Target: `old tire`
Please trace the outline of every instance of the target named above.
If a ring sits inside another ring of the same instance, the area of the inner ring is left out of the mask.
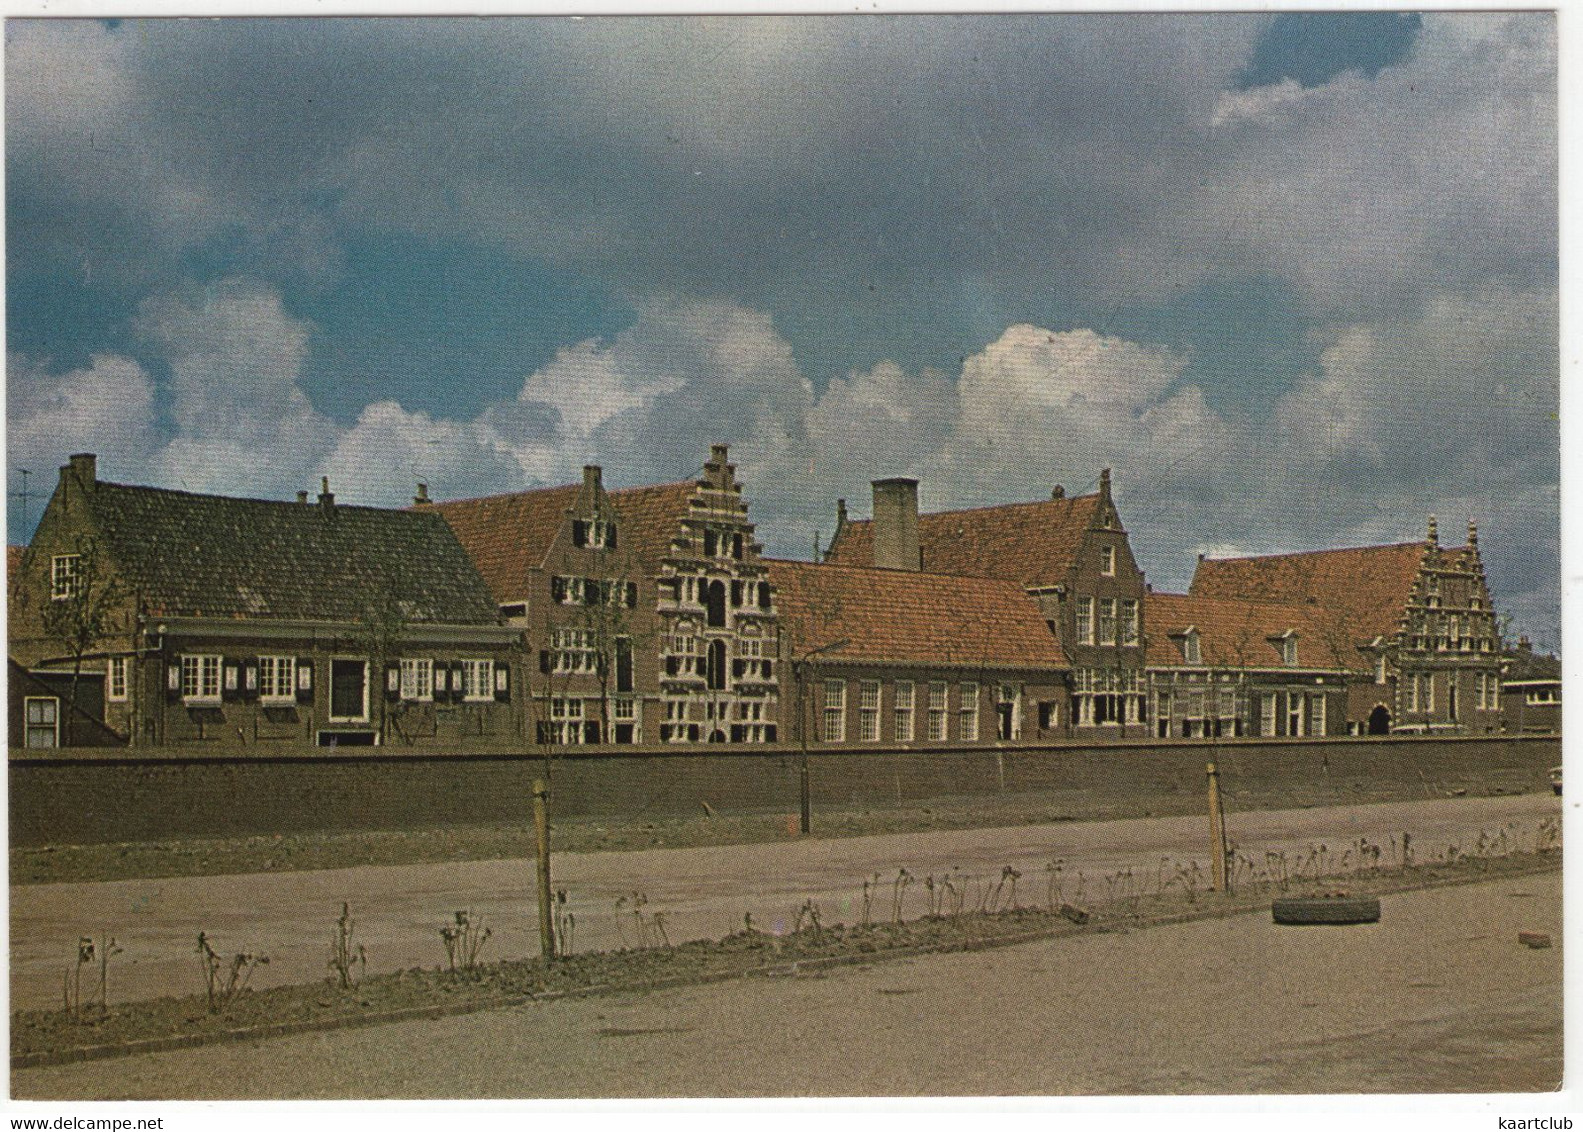
[[[1278,924],[1302,925],[1313,924],[1353,924],[1378,922],[1381,914],[1379,898],[1370,896],[1314,896],[1281,898],[1272,902],[1273,921]]]

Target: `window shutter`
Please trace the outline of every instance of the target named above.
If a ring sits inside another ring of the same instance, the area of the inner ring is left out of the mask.
[[[259,696],[258,662],[256,658],[248,658],[243,664],[241,690],[243,699],[248,702],[255,701]]]
[[[737,580],[733,580],[731,584],[731,605],[734,607],[741,607],[743,603],[743,586],[741,581]]]
[[[598,605],[601,585],[597,579],[583,578],[584,598],[583,605],[593,607]]]
[[[240,698],[241,690],[241,661],[233,658],[223,658],[222,663],[221,683],[222,699],[226,701],[234,701]]]
[[[552,576],[551,583],[551,596],[552,602],[559,603],[563,602],[565,598],[566,588],[566,579],[561,576]]]
[[[180,701],[181,685],[181,671],[179,657],[176,662],[167,667],[167,702],[176,703]]]
[[[628,582],[626,585],[626,604],[628,609],[635,609],[638,602],[638,585],[634,582]]]
[[[553,662],[553,655],[550,649],[541,649],[539,653],[539,664],[541,673],[549,674],[552,670]]]
[[[386,685],[385,690],[387,701],[397,701],[400,697],[400,674],[401,670],[399,662],[387,662],[386,671]]]
[[[607,524],[606,535],[607,547],[612,550],[617,549],[617,526],[612,522]]]
[[[296,698],[299,703],[313,703],[313,662],[311,658],[298,658],[296,664]]]
[[[583,520],[573,520],[572,527],[572,537],[573,545],[577,547],[583,547],[587,545],[587,523]]]
[[[497,702],[510,702],[510,666],[496,662],[494,669],[494,694]]]
[[[460,661],[452,661],[447,664],[449,671],[450,698],[454,702],[462,701],[464,692],[463,672],[464,664]]]

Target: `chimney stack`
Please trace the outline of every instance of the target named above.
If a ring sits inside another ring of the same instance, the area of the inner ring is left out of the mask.
[[[62,469],[63,478],[69,472],[85,492],[92,492],[97,480],[96,455],[92,453],[71,454],[67,467]]]
[[[602,466],[589,464],[583,466],[583,481],[585,489],[596,492],[602,487]]]
[[[916,571],[921,570],[921,552],[918,529],[918,513],[917,480],[908,477],[873,481],[873,563],[875,567]]]
[[[1065,498],[1065,490],[1063,485],[1057,483],[1052,490],[1051,495],[1051,500],[1061,500]]]
[[[335,496],[329,491],[328,477],[324,475],[321,479],[321,492],[318,498],[319,503],[324,513],[328,515],[333,511]]]
[[[420,507],[431,505],[432,502],[428,494],[427,484],[420,481],[417,485],[417,492],[413,499],[413,506]]]
[[[301,505],[307,505],[309,492],[306,489],[297,491],[297,502]]]

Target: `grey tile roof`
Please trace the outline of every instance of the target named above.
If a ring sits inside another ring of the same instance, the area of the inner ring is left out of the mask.
[[[89,503],[106,549],[128,583],[140,589],[149,608],[169,616],[359,621],[373,604],[394,601],[405,620],[418,623],[496,624],[498,611],[488,589],[441,515],[336,504],[328,511],[319,505],[223,497],[98,481]]]

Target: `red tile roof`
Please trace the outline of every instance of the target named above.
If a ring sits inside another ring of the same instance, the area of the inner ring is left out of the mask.
[[[933,573],[997,578],[1030,587],[1051,586],[1063,580],[1094,517],[1100,494],[1092,493],[1084,496],[934,513],[919,516],[919,539],[924,569]],[[873,562],[872,520],[848,521],[830,547],[828,562],[841,565],[871,566]]]
[[[1315,603],[1335,618],[1339,630],[1354,645],[1397,634],[1428,544],[1421,542],[1241,558],[1200,560],[1189,593],[1199,597],[1232,597],[1299,604]],[[1464,554],[1468,548],[1446,548],[1442,555]]]
[[[433,504],[433,508],[446,518],[499,602],[521,601],[528,595],[530,571],[543,565],[568,510],[576,504],[583,485],[571,485]],[[610,491],[606,495],[616,510],[620,546],[629,551],[648,570],[667,552],[697,484],[690,481]]]
[[[849,643],[830,656],[841,661],[990,669],[1067,668],[1065,655],[1034,602],[1016,584],[999,580],[766,559],[782,628],[790,635],[793,654],[800,656],[829,642],[846,639]]]
[[[1178,594],[1150,593],[1144,605],[1148,639],[1147,664],[1151,667],[1179,667],[1184,665],[1180,634],[1191,626],[1199,633],[1201,659],[1204,666],[1232,668],[1280,668],[1280,656],[1269,639],[1296,630],[1299,668],[1366,670],[1368,661],[1334,630],[1334,622],[1319,607]]]

